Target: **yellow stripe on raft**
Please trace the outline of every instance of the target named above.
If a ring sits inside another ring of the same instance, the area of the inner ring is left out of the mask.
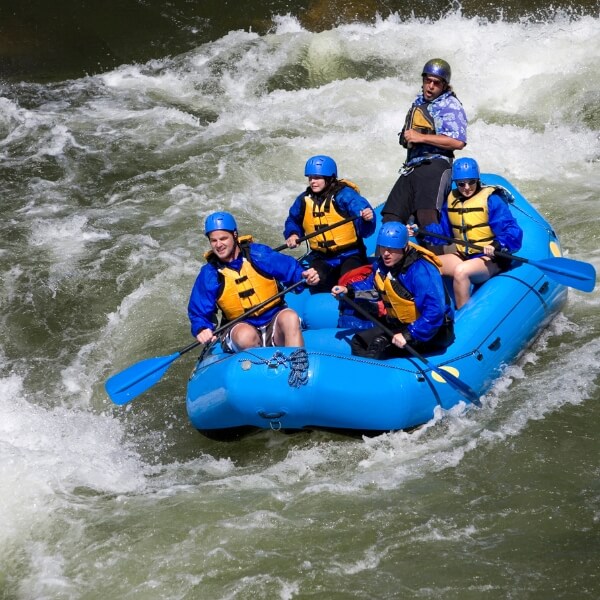
[[[457,377],[459,376],[459,370],[453,367],[449,366],[443,366],[439,367],[440,370],[444,370],[453,375]],[[432,378],[436,381],[440,383],[448,383],[436,372],[432,372]]]

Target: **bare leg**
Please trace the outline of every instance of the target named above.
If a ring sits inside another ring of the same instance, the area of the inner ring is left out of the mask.
[[[238,350],[243,350],[249,348],[258,347],[262,345],[262,341],[256,328],[247,323],[242,322],[234,325],[230,333],[230,337],[232,342]]]
[[[458,255],[454,254],[444,254],[437,257],[442,262],[442,266],[441,271],[442,275],[452,277],[456,268],[464,262]]]
[[[273,332],[273,340],[276,346],[297,347],[305,347],[300,324],[300,320],[296,312],[291,309],[287,308],[281,311],[277,314]]]
[[[481,284],[500,271],[497,264],[492,262],[487,258],[476,258],[462,261],[454,269],[452,274],[453,280],[454,291],[457,309],[460,309],[470,299],[470,288],[471,284]]]
[[[439,212],[435,209],[420,209],[416,211],[415,218],[416,223],[422,228],[432,223],[439,223]]]

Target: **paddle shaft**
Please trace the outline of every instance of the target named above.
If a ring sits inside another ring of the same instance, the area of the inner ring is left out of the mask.
[[[324,233],[342,225],[346,224],[360,218],[360,214],[352,217],[349,217],[331,225],[321,228],[316,231],[306,235],[298,238],[296,241],[298,243],[305,241],[320,234]],[[283,244],[273,249],[277,252],[290,248],[286,245],[288,244]]]
[[[484,247],[465,241],[440,234],[432,233],[428,231],[419,231],[415,234],[419,237],[432,237],[438,239],[465,246],[466,248],[470,248],[484,252]],[[510,259],[525,263],[531,262],[529,259],[517,256],[510,253],[497,250],[495,250],[494,255],[498,257]]]
[[[524,263],[528,263],[546,273],[548,277],[561,284],[586,292],[592,292],[595,286],[596,275],[595,268],[589,263],[563,257],[552,257],[539,260],[535,260],[522,257],[506,252],[495,250],[494,255],[500,257]],[[434,233],[427,231],[417,232],[417,236],[422,237],[431,237],[458,244],[477,250],[484,251],[483,247],[465,241]]]
[[[402,348],[407,350],[414,357],[424,363],[430,369],[436,373],[468,400],[476,406],[481,406],[478,396],[475,391],[466,384],[452,374],[437,367],[431,363],[411,346],[408,343]],[[358,304],[349,298],[343,293],[338,296],[360,314],[382,329],[386,335],[393,339],[395,334],[391,329],[382,323]]]

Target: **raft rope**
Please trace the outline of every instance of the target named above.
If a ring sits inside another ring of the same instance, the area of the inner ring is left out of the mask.
[[[298,388],[308,382],[308,366],[309,368],[308,354],[304,348],[300,348],[291,353],[289,359],[291,372],[288,378],[288,384],[292,387]]]
[[[304,348],[299,348],[292,352],[289,357],[279,350],[275,352],[273,356],[269,359],[264,359],[257,356],[257,361],[249,361],[253,364],[265,364],[271,367],[283,366],[287,367],[289,362],[290,374],[288,378],[288,384],[292,387],[298,388],[308,382],[308,369],[309,365],[308,354]]]

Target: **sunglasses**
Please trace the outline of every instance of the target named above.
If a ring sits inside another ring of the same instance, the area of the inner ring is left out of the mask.
[[[474,179],[472,180],[461,181],[456,183],[457,187],[461,188],[467,186],[471,187],[476,185],[478,181],[479,180]]]
[[[436,87],[441,87],[444,85],[444,81],[440,79],[436,79],[429,77],[425,76],[427,77],[423,77],[423,82],[425,85],[430,84],[434,85]]]

